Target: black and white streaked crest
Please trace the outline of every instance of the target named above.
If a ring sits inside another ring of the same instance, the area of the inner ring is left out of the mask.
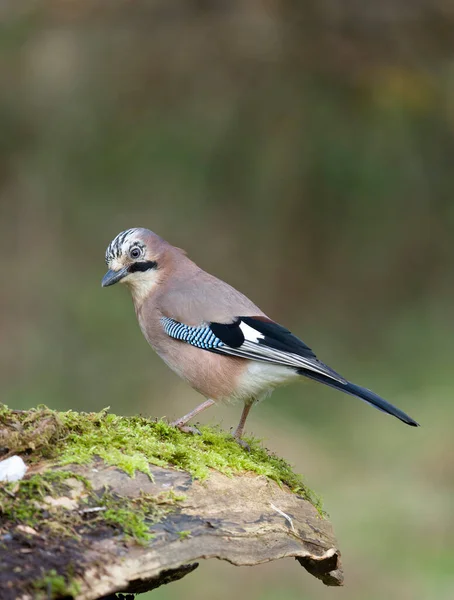
[[[120,233],[115,237],[109,245],[106,251],[105,259],[107,266],[114,260],[120,258],[124,250],[124,246],[127,241],[135,235],[139,228],[131,228]],[[137,242],[137,245],[143,248],[143,244]]]

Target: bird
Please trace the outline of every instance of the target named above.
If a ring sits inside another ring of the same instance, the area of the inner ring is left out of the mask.
[[[193,388],[206,398],[202,403],[172,424],[183,431],[196,432],[188,423],[197,415],[214,404],[222,402],[243,402],[243,408],[238,425],[232,434],[234,439],[247,449],[247,443],[242,440],[246,421],[252,406],[271,393],[276,387],[307,378],[331,387],[362,400],[379,410],[395,417],[406,424],[415,427],[420,425],[404,412],[370,390],[350,382],[317,358],[311,348],[285,328],[270,318],[246,296],[225,282],[206,272],[188,257],[185,251],[171,244],[152,231],[144,228],[130,228],[118,234],[107,247],[105,258],[108,270],[102,280],[102,288],[121,282],[129,288],[140,328],[147,341],[166,364]]]

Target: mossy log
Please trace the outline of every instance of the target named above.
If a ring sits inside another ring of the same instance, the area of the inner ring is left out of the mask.
[[[217,558],[234,564],[251,566],[285,557],[294,557],[310,573],[328,585],[342,585],[340,556],[331,526],[315,496],[285,461],[269,453],[256,440],[248,440],[252,451],[246,452],[225,433],[212,428],[201,428],[201,436],[184,434],[161,421],[151,421],[141,417],[118,417],[108,413],[58,413],[43,407],[29,411],[13,411],[0,404],[0,460],[19,453],[29,467],[25,476],[19,483],[0,483],[0,596],[2,600],[34,598],[115,598],[115,593],[140,593],[181,578],[195,569],[200,559]]]

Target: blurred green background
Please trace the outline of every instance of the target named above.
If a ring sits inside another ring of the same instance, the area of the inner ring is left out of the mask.
[[[19,409],[43,403],[58,409],[99,410],[107,405],[117,413],[177,417],[200,401],[152,352],[140,332],[126,289],[101,289],[105,247],[119,231],[136,226],[148,227],[187,251],[198,264],[247,293],[264,311],[303,338],[325,362],[352,380],[373,389],[419,420],[423,427],[413,430],[356,400],[315,384],[282,388],[250,414],[248,430],[291,461],[324,498],[343,553],[346,581],[343,590],[326,588],[289,559],[255,568],[238,568],[215,561],[205,562],[193,575],[149,595],[155,600],[246,597],[250,600],[341,599],[445,600],[454,598],[454,404],[452,400],[454,257],[454,11],[451,3],[440,0],[337,1],[333,0],[268,1],[74,0],[1,1],[0,8],[0,261],[0,400]],[[238,422],[240,406],[208,410],[200,420],[230,428]]]

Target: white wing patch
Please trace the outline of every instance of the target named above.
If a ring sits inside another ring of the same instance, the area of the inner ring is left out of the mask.
[[[245,340],[250,342],[257,343],[259,339],[264,339],[265,336],[250,326],[243,322],[241,322],[239,326],[244,336]]]

